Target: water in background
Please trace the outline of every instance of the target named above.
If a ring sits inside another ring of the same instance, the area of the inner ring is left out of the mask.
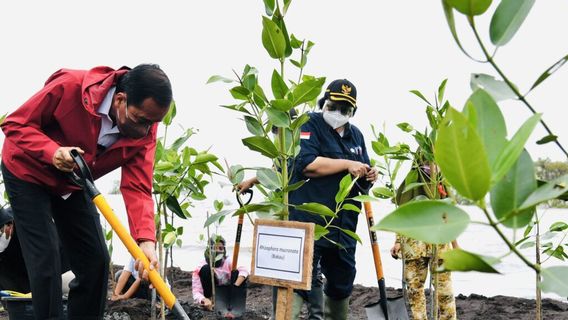
[[[502,274],[484,274],[476,272],[453,272],[453,281],[454,293],[467,295],[475,293],[487,296],[504,295],[528,298],[535,298],[535,274],[527,267],[515,255],[508,255],[497,268]],[[205,242],[200,240],[200,235],[207,236],[207,231],[203,226],[206,219],[206,212],[214,213],[212,206],[203,202],[191,211],[193,218],[186,220],[177,219],[177,224],[184,227],[183,246],[174,248],[174,265],[184,270],[193,270],[203,258]],[[491,227],[472,223],[457,241],[462,249],[484,255],[499,257],[508,251],[505,245]],[[367,286],[377,286],[376,280],[365,218],[361,215],[358,225],[358,232],[364,244],[358,244],[356,256],[357,272],[355,283]],[[400,260],[392,259],[389,252],[394,242],[394,233],[378,232],[378,239],[387,286],[401,287],[402,270]],[[242,234],[239,264],[250,268],[252,248],[252,225],[246,218]],[[227,241],[228,256],[232,256],[232,251],[236,230],[237,218],[228,218],[220,225],[211,227],[209,232],[223,235]],[[538,213],[543,215],[542,230],[548,230],[549,225],[560,220],[566,220],[568,209],[543,209]],[[105,197],[126,227],[127,220],[121,195],[106,195]],[[116,237],[112,257],[114,263],[123,265],[128,262],[129,254]],[[376,222],[393,210],[393,205],[387,202],[372,203]],[[475,207],[463,207],[474,221],[485,221],[483,213]],[[534,248],[521,250],[529,259],[534,260]],[[544,292],[543,297],[565,300],[567,298]],[[562,261],[552,258],[544,266],[560,265]],[[239,205],[235,201],[225,206],[226,209],[235,208]],[[517,233],[517,240],[522,236],[522,229]],[[507,236],[512,236],[512,232],[506,228]],[[548,256],[543,256],[543,261]]]

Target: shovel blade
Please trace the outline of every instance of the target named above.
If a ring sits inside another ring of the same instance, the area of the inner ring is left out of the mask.
[[[402,296],[397,298],[387,298],[387,306],[388,320],[409,320],[409,318],[404,299]],[[386,320],[387,318],[381,306],[382,301],[380,299],[378,302],[365,306],[365,310],[367,315],[367,319],[372,320]]]
[[[246,309],[246,297],[247,293],[246,286],[240,286],[228,285],[226,286],[216,286],[215,291],[216,298],[215,299],[215,312],[219,317],[227,319],[234,319],[242,317]]]

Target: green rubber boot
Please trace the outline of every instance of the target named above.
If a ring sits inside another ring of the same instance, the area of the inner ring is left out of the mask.
[[[349,303],[350,297],[345,298],[340,300],[336,300],[326,295],[325,294],[324,320],[347,320],[348,316],[349,307]]]
[[[293,293],[293,297],[292,304],[293,302],[292,309],[292,318],[290,319],[294,320],[299,319],[300,314],[302,309],[303,303],[304,301],[302,297],[296,293]]]

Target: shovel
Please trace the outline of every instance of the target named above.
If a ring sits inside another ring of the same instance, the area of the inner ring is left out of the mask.
[[[368,320],[409,320],[409,318],[403,296],[395,298],[387,298],[386,291],[385,282],[382,265],[376,233],[370,229],[374,224],[372,208],[370,202],[365,202],[364,206],[366,214],[374,261],[375,268],[378,282],[380,296],[378,302],[364,306]]]
[[[235,286],[234,283],[236,279],[231,278],[231,283],[226,286],[216,286],[216,293],[215,310],[218,315],[228,319],[241,318],[246,308],[246,297],[247,293],[245,284],[244,283],[239,286]],[[240,249],[240,244],[244,214],[239,214],[236,236],[232,260],[232,271],[237,270],[239,253]],[[249,189],[242,192],[251,195],[244,205],[239,194],[236,195],[238,202],[241,208],[251,202],[253,195],[253,191]]]
[[[150,270],[149,268],[150,264],[148,259],[140,248],[133,239],[124,226],[120,222],[107,202],[96,187],[93,180],[91,173],[82,156],[75,150],[71,150],[71,155],[77,165],[79,170],[79,175],[75,172],[70,173],[70,179],[84,190],[111,226],[114,231],[118,236],[133,257],[143,263],[145,269],[149,271],[149,277],[150,281],[162,298],[167,307],[174,313],[178,319],[191,320],[185,312],[169,288],[165,283],[156,269]]]

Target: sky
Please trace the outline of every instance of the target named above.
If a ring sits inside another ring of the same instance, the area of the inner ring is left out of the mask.
[[[230,85],[222,83],[206,84],[207,79],[214,74],[231,76],[233,69],[240,73],[245,64],[259,68],[259,80],[269,93],[270,74],[279,64],[268,56],[261,44],[261,17],[264,13],[263,1],[167,1],[158,3],[150,1],[99,1],[93,6],[81,1],[3,1],[0,5],[0,37],[3,49],[0,55],[4,63],[0,80],[0,113],[8,113],[20,105],[41,87],[50,74],[62,67],[86,69],[99,65],[115,67],[151,62],[159,64],[171,78],[178,111],[175,130],[181,131],[178,126],[200,129],[190,142],[196,149],[207,149],[233,164],[256,166],[267,162],[242,145],[240,139],[249,135],[238,113],[219,107],[234,101],[229,94]],[[351,122],[362,130],[369,146],[372,137],[370,125],[385,129],[392,142],[402,141],[414,145],[411,137],[397,128],[396,123],[407,122],[421,130],[425,128],[424,104],[408,90],[420,89],[430,100],[441,80],[448,78],[446,97],[460,110],[471,92],[469,81],[472,72],[496,75],[489,65],[472,62],[457,48],[450,34],[439,1],[373,1],[297,0],[292,2],[286,18],[288,32],[315,42],[304,73],[329,79],[347,78],[357,86],[359,110]],[[499,50],[495,60],[524,93],[543,71],[568,53],[568,42],[560,40],[560,30],[568,30],[568,2],[559,0],[549,0],[536,3],[524,24],[510,43]],[[529,95],[528,99],[564,144],[568,146],[568,130],[562,116],[567,103],[563,93],[568,79],[568,71],[561,69]],[[531,115],[526,107],[515,101],[501,103],[511,134]],[[555,160],[565,160],[554,144],[536,146],[534,142],[545,135],[543,128],[538,126],[527,147],[534,157],[548,157]],[[457,14],[458,31],[465,46],[476,58],[482,56],[462,15]],[[490,13],[477,22],[487,44]],[[293,79],[297,79],[297,70],[289,63],[285,72]],[[494,1],[489,11],[493,12],[498,2]]]

